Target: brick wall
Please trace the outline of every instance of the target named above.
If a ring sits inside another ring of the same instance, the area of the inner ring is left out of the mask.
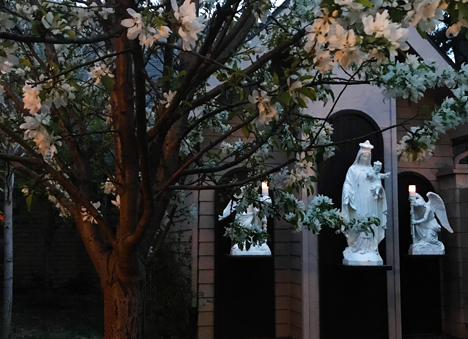
[[[459,173],[451,173],[447,172],[439,176],[440,186],[440,193],[445,203],[449,218],[450,224],[454,231],[453,235],[443,231],[440,237],[446,248],[446,254],[443,260],[443,266],[442,275],[443,279],[442,292],[442,319],[443,331],[458,338],[468,338],[468,229],[465,228],[468,222],[468,211],[466,207],[468,204],[468,168],[464,170],[455,170]]]

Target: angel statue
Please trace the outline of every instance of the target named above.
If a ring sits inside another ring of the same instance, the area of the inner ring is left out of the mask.
[[[258,217],[259,209],[251,205],[248,206],[245,212],[237,213],[235,209],[237,205],[237,201],[241,199],[243,195],[244,187],[241,187],[241,195],[235,195],[233,200],[231,200],[223,211],[223,214],[219,216],[218,220],[222,220],[228,217],[233,213],[235,213],[235,222],[241,229],[250,230],[267,233],[267,220],[266,216],[262,218]],[[244,242],[241,250],[238,244],[234,244],[230,251],[230,255],[271,255],[271,251],[265,240],[265,242],[261,243],[252,244],[248,250],[247,250]],[[263,190],[260,200],[263,203],[272,203],[271,199],[268,195],[268,191]]]
[[[437,233],[440,232],[441,228],[435,217],[436,216],[443,227],[451,233],[454,233],[448,221],[445,205],[440,196],[432,192],[427,192],[428,201],[427,203],[420,194],[416,193],[412,196],[410,196],[411,212],[411,232],[413,243],[409,249],[409,254],[414,255],[441,255],[445,254],[445,248],[442,242],[438,240],[438,236]]]

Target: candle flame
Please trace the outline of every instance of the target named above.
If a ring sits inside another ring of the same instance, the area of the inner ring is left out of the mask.
[[[416,191],[416,185],[409,185],[408,187],[408,191],[411,193],[415,193]]]
[[[261,186],[262,184],[262,188],[268,188],[268,184],[265,180],[264,182],[262,182]]]

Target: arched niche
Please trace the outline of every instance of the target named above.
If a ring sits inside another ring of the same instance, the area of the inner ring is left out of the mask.
[[[341,265],[343,257],[342,252],[347,245],[344,235],[336,234],[334,230],[323,228],[318,238],[319,256],[320,334],[322,339],[350,338],[369,339],[383,339],[388,338],[387,288],[386,271],[380,270],[363,270],[347,269]],[[337,208],[341,208],[341,198],[342,188],[347,171],[354,161],[359,149],[359,143],[369,140],[374,147],[372,151],[372,162],[379,160],[384,164],[384,154],[383,139],[378,125],[370,116],[361,111],[353,110],[343,110],[332,115],[330,121],[334,126],[333,142],[339,143],[334,156],[326,161],[318,165],[318,193],[330,196]],[[378,247],[385,264],[385,238]]]
[[[410,185],[416,185],[418,193],[427,200],[426,194],[431,191],[434,192],[434,188],[430,181],[422,175],[416,172],[409,171],[398,174],[398,200],[399,222],[400,266],[400,279],[401,297],[402,331],[403,335],[421,335],[439,333],[442,331],[441,320],[441,297],[440,274],[440,256],[414,256],[408,255],[408,251],[409,247],[412,242],[410,224],[410,209],[408,187]]]
[[[274,277],[274,256],[229,256],[231,245],[229,238],[224,237],[225,229],[233,220],[234,215],[223,220],[216,220],[215,227],[215,280],[214,303],[214,322],[215,338],[232,339],[267,338],[275,338],[275,300]],[[231,199],[234,189],[218,189],[215,195],[215,215],[220,215]],[[244,180],[247,176],[246,169],[238,168],[230,171],[221,178],[221,182],[228,182],[233,179]],[[268,232],[272,240],[269,246],[273,253],[273,221],[268,219]]]

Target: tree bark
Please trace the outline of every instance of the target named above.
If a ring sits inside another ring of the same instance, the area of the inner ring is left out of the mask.
[[[140,339],[144,338],[144,301],[145,289],[144,268],[137,264],[137,269],[131,266],[131,270],[126,270],[127,265],[115,261],[108,270],[107,280],[101,282],[104,299],[104,315],[105,339]]]
[[[13,168],[8,165],[7,166],[4,191],[4,278],[3,299],[4,297],[3,306],[3,328],[2,335],[3,339],[8,339],[10,336],[13,299],[13,193],[14,177]]]

